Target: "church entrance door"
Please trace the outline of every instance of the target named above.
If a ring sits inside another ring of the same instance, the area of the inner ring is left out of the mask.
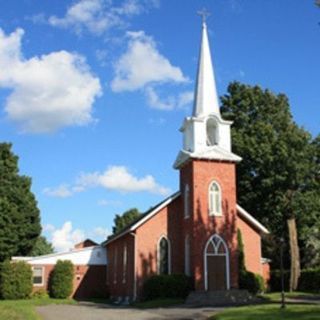
[[[217,235],[213,235],[208,241],[206,245],[204,254],[205,272],[205,290],[211,291],[222,290],[226,290],[230,288],[229,281],[229,256],[228,249],[225,242],[221,237]]]

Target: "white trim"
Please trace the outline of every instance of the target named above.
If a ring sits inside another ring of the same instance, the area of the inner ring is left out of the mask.
[[[230,288],[230,270],[229,255],[229,251],[227,246],[223,238],[216,234],[213,234],[208,240],[204,249],[204,254],[203,252],[204,258],[204,271],[205,289],[207,292],[208,288],[208,272],[207,260],[207,256],[225,256],[226,258],[226,287],[228,291]],[[213,238],[218,238],[219,240],[223,245],[225,249],[226,254],[207,254],[207,249],[209,244],[212,242]]]
[[[186,184],[184,188],[183,202],[184,204],[184,219],[186,219],[190,217],[190,189],[188,184]]]
[[[181,195],[181,193],[182,192],[178,191],[170,197],[160,205],[153,210],[136,223],[131,226],[130,229],[126,230],[113,238],[109,240],[102,244],[105,245],[109,244],[112,242],[116,240],[124,235],[133,231],[155,215],[162,209],[168,205]]]
[[[208,193],[208,200],[209,216],[222,216],[222,190],[220,184],[215,180],[214,180],[209,184]],[[217,193],[210,189],[215,185],[218,189],[218,205],[219,211],[215,211],[217,204],[215,203],[216,199],[215,196],[216,194]],[[213,195],[214,202],[213,207],[210,205],[212,205],[211,201],[211,197],[212,193]]]
[[[268,234],[270,233],[266,227],[265,227],[257,220],[244,209],[238,204],[236,206],[237,210],[242,217],[246,219],[250,222],[258,229],[263,233]]]
[[[168,273],[170,276],[171,272],[171,244],[170,240],[166,235],[162,234],[158,240],[157,247],[157,274],[160,274],[160,243],[163,238],[167,241],[168,245]]]
[[[32,273],[34,272],[34,269],[41,269],[41,283],[35,283],[33,282],[34,280],[34,274],[32,274],[32,279],[33,286],[38,287],[44,286],[44,268],[45,270],[44,266],[32,266]]]

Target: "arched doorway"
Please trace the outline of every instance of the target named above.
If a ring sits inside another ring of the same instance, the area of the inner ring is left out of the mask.
[[[220,290],[225,290],[230,288],[229,262],[229,254],[227,246],[225,242],[219,235],[215,234],[208,241],[205,247],[204,253],[205,285],[205,290],[211,291]]]

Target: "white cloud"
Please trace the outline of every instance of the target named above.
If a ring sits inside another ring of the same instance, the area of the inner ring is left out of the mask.
[[[97,228],[94,228],[93,232],[92,232],[94,236],[99,238],[102,239],[106,239],[111,233],[108,229],[100,227],[95,227]]]
[[[171,96],[172,97],[167,97],[166,100],[161,100],[160,98],[154,89],[155,88],[149,87],[147,87],[145,91],[145,92],[147,98],[147,102],[150,107],[161,110],[172,110],[175,106],[175,99]]]
[[[167,97],[164,99],[160,98],[160,97],[153,87],[146,87],[145,92],[146,96],[148,105],[152,108],[160,110],[172,110],[176,108],[182,108],[188,105],[193,101],[193,97],[194,95],[192,91],[189,91],[181,93],[177,96],[171,96]]]
[[[153,176],[149,175],[141,178],[136,177],[130,173],[126,167],[122,166],[111,166],[105,171],[101,173],[97,172],[93,173],[85,173],[81,174],[77,181],[77,185],[85,189],[91,187],[102,187],[107,189],[112,190],[123,192],[143,192],[143,191],[162,195],[166,195],[170,192],[168,188],[163,187],[156,182]]]
[[[122,202],[120,201],[114,200],[110,200],[102,199],[97,202],[97,204],[100,206],[107,206],[120,207],[122,206]]]
[[[147,0],[143,1],[133,0],[117,1],[118,6],[113,5],[111,0],[79,0],[71,5],[67,10],[66,14],[62,17],[52,16],[48,19],[49,24],[55,27],[66,28],[74,30],[77,34],[81,34],[85,30],[95,35],[100,35],[114,27],[123,27],[127,25],[126,19],[133,16],[138,15],[146,11],[150,8],[157,7],[159,2],[155,1],[149,1]]]
[[[194,92],[192,91],[187,91],[179,94],[177,101],[177,106],[178,108],[182,108],[186,106],[191,104],[193,102],[194,98]]]
[[[110,235],[110,231],[106,228],[100,227],[96,227],[86,232],[83,230],[78,228],[74,229],[71,221],[65,221],[61,228],[57,228],[53,225],[49,224],[43,226],[43,230],[47,235],[47,237],[52,244],[56,252],[61,252],[68,251],[74,248],[75,245],[83,241],[87,238],[91,238],[95,241],[99,242],[105,240],[108,235]]]
[[[36,56],[28,60],[24,59],[21,52],[21,42],[24,31],[19,29],[7,36],[0,28],[0,87],[13,90],[6,100],[5,111],[9,119],[17,123],[24,132],[39,133],[53,132],[65,126],[84,125],[93,121],[92,110],[95,98],[101,94],[101,87],[99,79],[92,75],[84,58],[77,54],[65,51],[53,52],[47,55]]]
[[[79,243],[85,239],[85,234],[82,230],[78,229],[73,229],[73,227],[71,221],[66,221],[60,229],[56,229],[52,232],[51,239],[52,244],[55,250],[55,251],[60,252],[69,250],[73,248],[75,244]]]
[[[115,76],[111,83],[111,87],[114,92],[128,91],[132,91],[143,88],[147,85],[153,83],[160,83],[171,82],[180,83],[188,81],[188,80],[183,74],[180,68],[173,66],[167,58],[160,54],[152,37],[146,35],[142,30],[138,32],[127,32],[129,39],[127,51],[123,54],[115,64]]]
[[[73,186],[70,186],[66,184],[62,184],[55,188],[44,188],[43,193],[49,196],[56,197],[69,197],[76,193],[81,192],[94,187],[101,187],[110,190],[127,193],[132,192],[147,192],[155,194],[166,195],[170,194],[170,189],[158,184],[152,175],[147,175],[141,178],[135,176],[124,166],[111,166],[103,172],[85,173],[80,174]]]
[[[43,193],[49,196],[56,197],[64,198],[69,197],[73,194],[73,192],[69,187],[68,185],[62,184],[55,188],[45,188],[43,191]]]

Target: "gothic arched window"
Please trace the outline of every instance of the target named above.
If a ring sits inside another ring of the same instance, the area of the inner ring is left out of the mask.
[[[216,181],[214,181],[210,184],[209,189],[209,215],[220,215],[222,214],[221,195],[221,189],[219,185]]]
[[[184,218],[188,218],[190,215],[190,207],[189,205],[190,201],[189,196],[190,192],[189,187],[188,185],[185,185],[184,194]]]
[[[161,274],[169,274],[170,272],[170,253],[169,240],[164,237],[162,237],[159,242],[158,247],[158,273]]]
[[[207,120],[206,127],[207,139],[206,139],[208,147],[209,146],[213,146],[218,144],[218,133],[216,121],[213,119],[211,118]]]

